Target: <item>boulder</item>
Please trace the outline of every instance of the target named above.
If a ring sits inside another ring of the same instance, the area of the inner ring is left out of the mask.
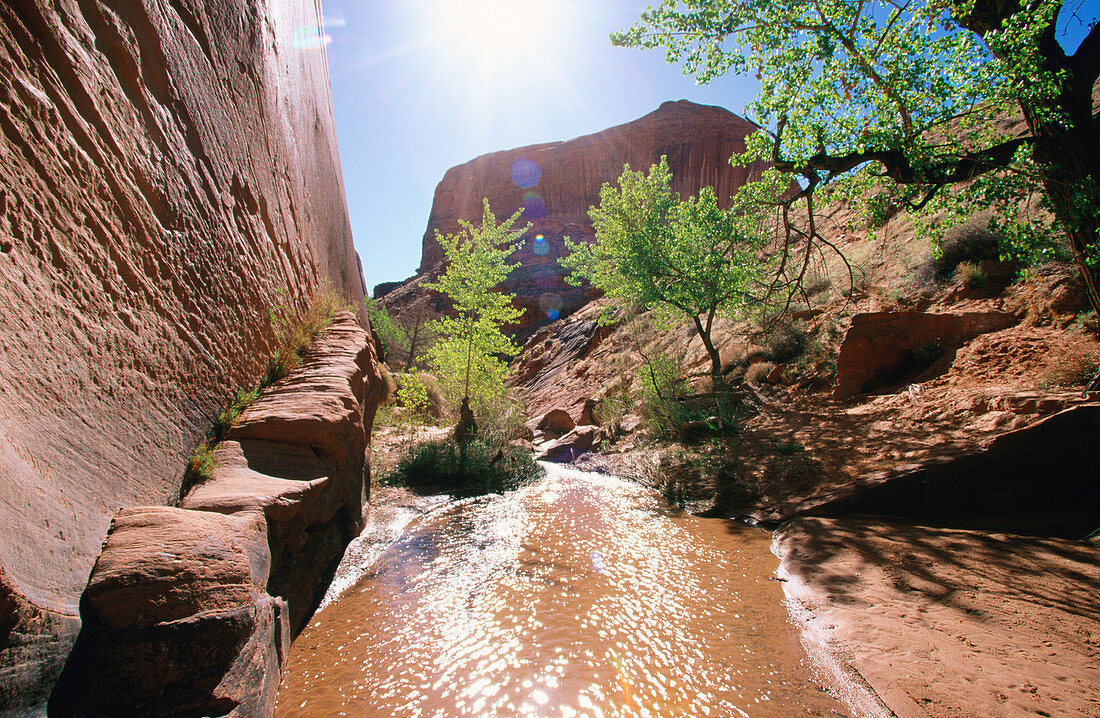
[[[785,520],[794,515],[828,516],[877,515],[903,518],[906,522],[926,525],[972,527],[1080,539],[1095,531],[1100,508],[1100,483],[1095,476],[1095,439],[1100,433],[1100,402],[1087,402],[1047,416],[1027,426],[1006,432],[964,451],[865,475],[858,483],[846,484],[808,499],[779,519]]]
[[[599,406],[599,401],[590,398],[586,398],[581,409],[578,421],[578,425],[589,425],[598,426],[601,424],[596,417],[596,412]]]
[[[539,447],[536,459],[558,463],[569,463],[592,448],[600,437],[600,428],[593,426],[581,426],[574,429],[563,436]]]
[[[315,340],[299,367],[264,391],[241,415],[214,453],[215,468],[209,481],[192,488],[177,507],[124,508],[116,515],[81,600],[82,629],[50,701],[51,716],[159,715],[170,716],[215,715],[270,716],[289,638],[301,630],[319,604],[345,548],[360,528],[364,496],[366,429],[382,385],[368,335],[347,312]]]
[[[575,428],[576,424],[568,412],[563,409],[552,409],[541,417],[533,429],[540,431],[545,435],[550,435],[563,436],[571,431]]]
[[[285,602],[266,593],[270,562],[266,526],[262,513],[250,510],[233,516],[167,507],[142,507],[118,512],[83,596],[81,635],[50,701],[50,715],[67,716],[155,715],[160,716],[216,715],[263,716],[272,713],[280,668],[289,646],[289,625]]]
[[[871,389],[877,384],[899,377],[908,370],[920,368],[921,354],[952,349],[981,334],[1005,329],[1019,323],[1014,315],[1002,312],[982,312],[958,314],[937,314],[918,312],[881,312],[855,315],[842,343],[837,361],[837,373],[833,393],[834,399],[845,400]]]
[[[264,393],[238,417],[226,438],[234,441],[255,440],[302,446],[315,450],[331,461],[335,468],[334,487],[339,503],[348,507],[349,518],[355,523],[360,520],[364,489],[365,454],[367,434],[363,407],[376,401],[382,385],[380,373],[372,358],[369,336],[347,312],[337,317],[332,326],[316,339],[298,367]],[[367,402],[369,392],[373,401]]]

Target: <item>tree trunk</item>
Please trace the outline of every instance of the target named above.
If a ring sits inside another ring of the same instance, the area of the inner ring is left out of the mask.
[[[1053,35],[1048,34],[1040,41],[1040,48],[1045,51],[1045,69],[1052,72],[1062,71],[1067,74],[1061,93],[1046,106],[1021,102],[1021,108],[1029,128],[1038,141],[1033,152],[1033,158],[1044,173],[1044,184],[1052,210],[1066,234],[1073,251],[1076,263],[1086,287],[1087,299],[1100,318],[1100,193],[1100,126],[1093,112],[1093,79],[1075,76],[1073,70],[1064,66],[1061,54],[1045,46],[1054,44]],[[1060,119],[1051,119],[1050,114],[1057,114]]]
[[[701,321],[696,317],[693,318],[697,332],[704,345],[711,363],[711,372],[713,387],[714,391],[725,382],[722,376],[722,369],[720,353],[714,345],[708,331],[706,331]]]
[[[1048,168],[1044,182],[1050,204],[1057,219],[1064,229],[1074,254],[1075,262],[1085,284],[1088,302],[1100,318],[1100,278],[1095,263],[1089,261],[1090,255],[1100,261],[1100,230],[1097,219],[1098,207],[1091,203],[1097,199],[1081,192],[1091,183],[1095,191],[1100,191],[1100,134],[1095,127],[1075,128],[1073,132],[1055,131],[1036,120],[1034,131],[1045,141],[1035,151],[1034,159]]]

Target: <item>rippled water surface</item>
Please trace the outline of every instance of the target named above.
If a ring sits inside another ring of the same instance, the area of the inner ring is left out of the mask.
[[[517,493],[462,502],[424,518],[373,563],[359,582],[319,613],[293,645],[278,699],[277,716],[843,716],[840,705],[811,681],[798,637],[784,610],[768,533],[722,521],[671,514],[649,490],[617,479],[550,466],[547,478]]]

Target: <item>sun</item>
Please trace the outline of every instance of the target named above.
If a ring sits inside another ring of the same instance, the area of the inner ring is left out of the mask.
[[[438,0],[432,4],[433,24],[438,34],[454,53],[468,59],[491,63],[526,62],[544,55],[543,39],[557,35],[562,17],[561,0]]]

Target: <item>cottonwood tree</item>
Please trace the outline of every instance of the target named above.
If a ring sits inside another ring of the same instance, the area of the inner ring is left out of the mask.
[[[512,229],[522,211],[499,224],[485,199],[483,215],[480,226],[461,220],[462,231],[455,234],[436,233],[436,239],[444,250],[446,267],[443,274],[426,286],[445,295],[452,302],[454,315],[431,321],[429,326],[439,337],[428,351],[429,359],[439,379],[445,395],[454,400],[461,397],[464,416],[468,413],[471,401],[482,405],[504,393],[507,365],[502,357],[514,357],[520,350],[502,331],[502,327],[518,320],[525,311],[512,305],[513,296],[495,290],[506,278],[512,268],[506,260],[521,244],[511,244],[525,229]]]
[[[410,339],[404,327],[395,321],[389,313],[386,307],[365,296],[364,301],[366,313],[371,326],[383,345],[387,359],[391,356],[408,351]]]
[[[1058,43],[1058,23],[1082,22],[1071,5],[1055,0],[667,0],[643,14],[639,25],[611,37],[617,45],[665,48],[670,62],[684,61],[685,72],[704,82],[728,72],[755,73],[762,89],[747,113],[762,126],[742,158],[770,159],[778,169],[799,177],[802,190],[782,202],[788,241],[811,243],[823,240],[814,218],[814,193],[839,182],[857,185],[866,197],[870,180],[901,188],[895,199],[908,209],[946,212],[955,221],[979,207],[996,209],[991,228],[1003,237],[1002,254],[1019,256],[1035,252],[1050,233],[1018,211],[1027,195],[1039,189],[1071,247],[1093,308],[1100,312],[1100,126],[1093,111],[1093,88],[1100,73],[1100,26],[1088,16],[1085,37],[1071,54]],[[1011,135],[1002,119],[1021,111],[1027,127],[1023,134]],[[800,223],[791,222],[790,211],[796,204],[807,211]],[[952,189],[967,182],[965,192]]]
[[[712,335],[717,316],[738,317],[759,306],[768,287],[771,267],[761,254],[768,237],[759,209],[762,205],[740,193],[729,210],[720,209],[713,188],[705,186],[696,197],[681,199],[671,188],[671,175],[665,156],[645,174],[625,168],[617,187],[605,183],[601,189],[599,206],[588,210],[595,232],[594,244],[565,242],[570,253],[559,261],[571,273],[565,280],[574,285],[586,280],[620,304],[634,304],[689,318],[706,349],[715,386],[721,384],[721,360]],[[770,188],[772,197],[779,195],[784,181],[773,173],[752,188]]]

